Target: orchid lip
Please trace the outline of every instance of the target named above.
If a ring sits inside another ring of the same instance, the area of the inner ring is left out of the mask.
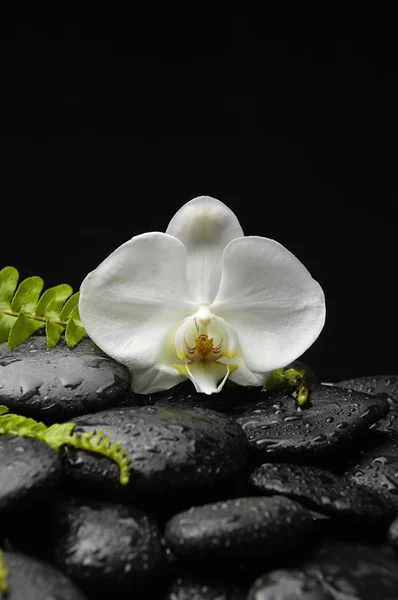
[[[185,319],[175,335],[175,345],[177,357],[184,361],[183,364],[175,364],[174,367],[182,374],[191,379],[199,392],[212,393],[221,390],[229,374],[239,366],[225,362],[219,362],[219,359],[232,358],[236,355],[238,350],[237,335],[227,330],[227,324],[223,320],[212,314],[208,308],[202,306],[195,314]],[[211,392],[205,391],[211,388]]]

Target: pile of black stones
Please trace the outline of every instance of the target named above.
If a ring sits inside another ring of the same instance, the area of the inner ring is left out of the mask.
[[[0,434],[0,546],[8,574],[8,600],[99,600],[103,598],[165,600],[365,600],[398,599],[398,376],[378,375],[323,385],[307,366],[306,375],[311,392],[307,404],[298,408],[295,389],[283,386],[271,391],[227,384],[221,393],[210,396],[197,394],[189,381],[168,391],[146,396],[131,393],[129,371],[102,353],[86,338],[73,350],[62,344],[47,350],[45,337],[35,336],[13,351],[0,344],[0,403],[14,412],[49,424],[74,421],[76,433],[99,429],[126,448],[132,464],[129,484],[121,485],[118,465],[107,457],[66,446],[58,454],[43,442],[25,437]]]

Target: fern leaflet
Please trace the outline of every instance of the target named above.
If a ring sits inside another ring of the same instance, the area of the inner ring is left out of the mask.
[[[44,442],[49,445],[52,449],[58,452],[63,445],[68,445],[78,449],[86,450],[95,453],[101,454],[109,458],[118,464],[120,472],[120,484],[125,485],[129,482],[130,472],[130,465],[131,459],[125,456],[126,452],[126,448],[121,448],[120,441],[111,446],[111,441],[109,436],[103,437],[103,430],[80,433],[72,433],[76,425],[70,422],[48,426],[31,418],[8,413],[8,408],[4,406],[0,406],[0,435],[4,434],[35,438]]]
[[[4,597],[5,598],[8,593],[8,570],[3,558],[3,554],[1,548],[0,551],[0,598]]]
[[[80,318],[78,308],[79,292],[73,294],[72,287],[67,284],[61,284],[48,289],[41,295],[44,284],[43,279],[37,276],[29,277],[23,280],[17,288],[19,277],[18,271],[13,266],[8,266],[0,270],[0,343],[7,342],[10,349],[16,348],[40,328],[45,327],[48,347],[54,347],[59,341],[61,335],[65,330],[65,339],[68,346],[75,346],[86,334]]]

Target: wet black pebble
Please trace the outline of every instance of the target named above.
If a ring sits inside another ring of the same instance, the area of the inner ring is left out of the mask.
[[[54,348],[47,349],[45,337],[36,336],[15,349],[9,350],[6,344],[0,344],[0,403],[9,407],[11,412],[26,415],[48,423],[70,419],[77,415],[99,410],[113,405],[130,389],[130,375],[128,369],[105,355],[97,349],[91,340],[82,340],[76,347],[68,348],[63,340]]]
[[[150,515],[133,507],[112,502],[81,497],[75,497],[62,501],[55,506],[51,518],[50,526],[52,530],[53,542],[49,549],[49,553],[54,559],[59,568],[84,589],[103,591],[122,592],[132,587],[150,583],[165,573],[173,558],[166,546],[156,523]]]
[[[385,495],[359,485],[352,478],[336,475],[329,471],[311,466],[288,464],[264,463],[250,475],[249,480],[255,490],[262,494],[280,494],[285,495],[302,503],[308,507],[325,514],[351,518],[368,523],[391,522],[394,517],[398,515],[397,510]]]
[[[8,571],[8,583],[9,591],[7,595],[0,596],[6,600],[87,600],[85,594],[63,573],[58,569],[52,566],[47,563],[25,555],[13,552],[3,552],[3,559]]]
[[[392,553],[387,548],[347,541],[337,541],[331,543],[327,541],[312,558],[296,568],[275,570],[264,574],[254,582],[247,596],[248,600],[355,600],[395,600],[398,596],[398,575],[397,564]]]
[[[348,389],[352,389],[358,391],[373,395],[384,394],[389,399],[391,404],[398,403],[398,375],[378,375],[374,376],[360,377],[341,381],[333,384],[335,386]]]
[[[331,451],[351,446],[353,441],[373,424],[387,414],[389,407],[388,401],[380,397],[326,385],[319,385],[312,389],[309,401],[301,408],[297,407],[294,398],[287,394],[278,394],[267,400],[255,404],[236,420],[244,430],[251,445],[259,455],[273,461],[312,462],[329,461]]]
[[[0,435],[0,511],[11,509],[20,509],[23,502],[35,500],[45,496],[47,500],[50,493],[59,483],[63,474],[62,464],[58,454],[45,443],[35,439],[5,435]]]
[[[329,594],[318,580],[317,577],[299,569],[278,569],[265,574],[258,578],[251,587],[247,596],[247,600],[336,600],[336,597]]]
[[[366,443],[359,447],[358,451],[347,466],[346,474],[359,484],[384,493],[388,494],[392,502],[398,507],[398,434],[389,434],[378,431],[371,431],[366,441]]]
[[[128,488],[133,492],[142,495],[149,495],[157,501],[160,493],[164,502],[168,493],[177,492],[182,495],[185,490],[197,490],[236,478],[246,468],[248,459],[248,443],[243,431],[232,418],[212,410],[198,407],[185,408],[163,405],[161,406],[129,407],[111,409],[75,419],[76,432],[103,429],[105,435],[110,435],[113,442],[119,441],[131,459],[132,472]],[[117,465],[104,457],[65,447],[64,456],[70,474],[75,480],[87,485],[93,485],[119,492],[124,492],[119,483],[119,471]]]
[[[209,576],[195,577],[179,577],[169,588],[162,600],[247,600],[247,587],[233,584],[220,577],[218,581],[213,577]]]
[[[236,558],[249,563],[258,556],[263,560],[278,555],[287,554],[294,548],[307,542],[313,529],[314,520],[306,509],[296,502],[281,496],[269,497],[244,497],[191,508],[172,517],[166,525],[164,536],[172,551],[184,561],[190,561],[194,564],[198,561],[211,561],[213,565],[224,559]]]
[[[378,395],[385,398],[388,402],[390,406],[390,411],[386,416],[375,423],[372,428],[380,431],[389,432],[398,432],[398,376],[388,375],[379,375],[371,377],[361,377],[342,381],[334,384],[336,386],[364,392],[374,395]]]

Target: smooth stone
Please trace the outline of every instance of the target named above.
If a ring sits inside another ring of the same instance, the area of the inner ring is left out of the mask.
[[[391,405],[398,404],[398,375],[374,375],[376,376],[357,377],[337,382],[333,384],[335,386],[362,392],[372,395],[377,395],[382,394],[386,396]]]
[[[71,419],[78,415],[100,410],[116,404],[118,400],[130,389],[130,375],[128,369],[105,355],[88,339],[84,339],[76,347],[68,348],[63,338],[56,347],[48,349],[45,337],[35,336],[13,350],[8,349],[6,344],[0,344],[0,403],[9,407],[11,412],[32,417],[47,423]]]
[[[146,585],[164,575],[173,558],[165,544],[157,524],[150,515],[133,507],[104,500],[85,497],[71,497],[60,502],[54,507],[49,525],[52,532],[53,542],[48,551],[60,569],[85,590],[93,590],[115,592],[122,592],[132,587]]]
[[[18,510],[23,502],[37,500],[42,496],[48,496],[59,484],[63,474],[62,465],[59,455],[44,442],[32,438],[4,435],[0,435],[0,512],[4,510]]]
[[[390,525],[390,526],[387,532],[387,538],[396,553],[398,554],[398,516]]]
[[[329,594],[318,580],[316,576],[299,569],[277,569],[257,578],[249,590],[247,596],[247,600],[337,600],[336,597]]]
[[[354,378],[338,382],[334,386],[352,389],[357,391],[361,391],[373,395],[378,395],[385,398],[388,402],[390,406],[390,410],[386,416],[372,425],[372,429],[376,429],[380,431],[391,432],[398,432],[398,375],[375,375],[377,376]]]
[[[372,424],[386,415],[389,410],[388,402],[380,397],[326,385],[312,387],[310,398],[303,407],[297,407],[295,400],[288,394],[275,394],[272,398],[254,405],[236,420],[245,432],[252,447],[256,452],[259,460],[290,462],[310,463],[329,462],[333,451],[349,449],[358,437],[364,434]]]
[[[77,418],[75,432],[103,429],[104,435],[109,435],[113,443],[118,442],[127,450],[126,455],[131,458],[131,475],[129,484],[124,489],[119,482],[119,470],[117,464],[102,456],[72,448],[64,447],[63,454],[69,475],[77,482],[121,493],[131,492],[136,495],[150,496],[158,503],[158,493],[164,501],[166,495],[183,495],[188,490],[196,491],[219,484],[223,485],[228,481],[235,482],[247,467],[249,448],[246,437],[238,424],[231,418],[218,412],[201,407],[185,408],[164,405],[154,406],[114,408]]]
[[[398,511],[385,495],[356,484],[351,478],[337,475],[329,471],[311,466],[291,464],[264,463],[253,471],[249,478],[250,483],[259,494],[281,494],[289,497],[321,513],[358,520],[359,522],[374,523],[378,524],[391,522],[394,517],[398,515]]]
[[[62,572],[48,563],[36,559],[23,554],[5,551],[3,554],[3,558],[8,570],[8,580],[9,592],[6,598],[10,600],[87,600],[86,595]]]
[[[235,585],[229,581],[225,581],[225,577],[218,580],[211,576],[193,577],[189,577],[185,576],[177,579],[169,588],[166,595],[161,600],[247,600],[247,588],[239,585]]]
[[[386,494],[398,509],[398,434],[392,435],[377,431],[371,431],[367,443],[359,447],[357,452],[348,465],[346,469],[345,474],[353,479],[356,483]]]
[[[268,497],[245,497],[193,507],[175,515],[166,523],[164,534],[165,540],[175,555],[185,561],[189,561],[194,564],[201,561],[210,561],[214,564],[225,559],[239,559],[247,563],[260,556],[262,560],[289,553],[294,548],[301,546],[307,542],[313,530],[314,521],[308,511],[298,503],[288,498],[280,496]]]
[[[321,542],[311,558],[305,561],[296,560],[297,566],[272,570],[258,577],[251,587],[247,596],[248,600],[373,600],[379,598],[385,600],[395,600],[398,596],[398,572],[396,560],[391,549],[386,545],[360,543],[352,540],[327,540]]]

